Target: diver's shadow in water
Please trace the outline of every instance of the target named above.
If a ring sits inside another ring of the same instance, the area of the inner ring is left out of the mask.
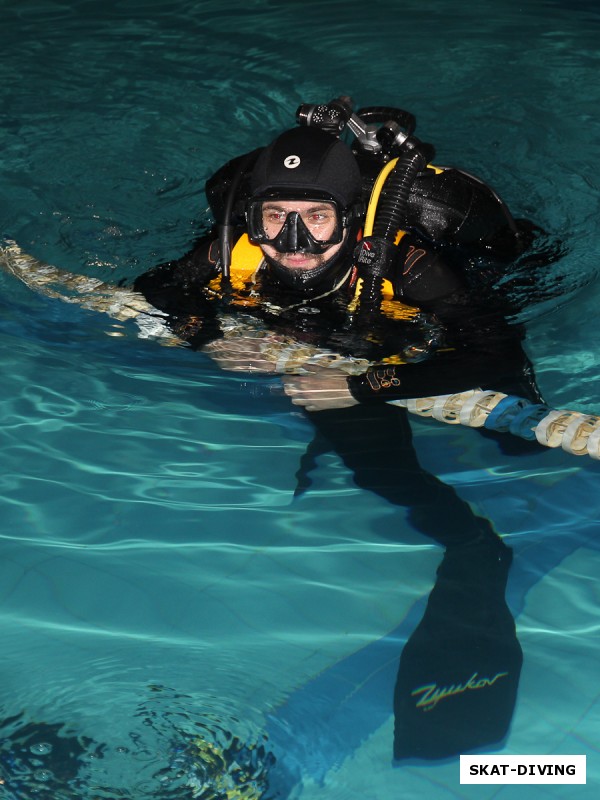
[[[347,409],[309,414],[318,434],[300,466],[299,487],[310,486],[309,472],[317,454],[334,449],[351,471],[358,486],[382,496],[391,503],[407,508],[412,526],[446,548],[423,617],[402,650],[394,697],[394,758],[442,759],[490,746],[506,737],[514,711],[523,653],[517,639],[514,620],[504,598],[513,553],[493,531],[489,521],[474,514],[470,506],[450,487],[422,468],[413,449],[410,425],[405,410],[385,405],[375,406],[360,405]],[[385,535],[397,541],[399,534],[389,530]]]

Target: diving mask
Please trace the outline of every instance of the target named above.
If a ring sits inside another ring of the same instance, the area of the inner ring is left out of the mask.
[[[347,216],[337,203],[331,199],[317,196],[287,199],[279,195],[275,197],[254,197],[248,202],[246,211],[249,240],[256,244],[268,244],[281,253],[293,253],[301,251],[312,254],[321,254],[342,241],[344,236],[344,229],[347,224]]]

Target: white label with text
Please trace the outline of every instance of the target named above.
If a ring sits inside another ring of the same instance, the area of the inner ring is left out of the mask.
[[[586,755],[559,756],[539,755],[512,755],[508,756],[494,755],[484,756],[460,755],[460,784],[586,784]]]

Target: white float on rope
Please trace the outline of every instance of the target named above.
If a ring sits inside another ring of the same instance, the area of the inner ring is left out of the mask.
[[[542,445],[553,448],[560,447],[568,453],[579,456],[588,455],[593,459],[600,460],[600,416],[562,409],[554,410],[543,404],[537,404],[523,398],[489,390],[473,389],[461,393],[390,401],[390,404],[405,407],[409,412],[422,417],[430,417],[448,424],[460,424],[470,427],[481,427],[502,432],[508,432],[531,441],[536,440]]]

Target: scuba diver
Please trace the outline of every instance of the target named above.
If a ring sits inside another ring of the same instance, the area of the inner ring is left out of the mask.
[[[163,326],[159,336],[175,338],[208,355],[224,370],[281,375],[292,403],[303,407],[316,432],[298,470],[298,494],[310,487],[310,473],[319,455],[331,449],[340,455],[358,485],[405,509],[414,528],[444,547],[444,555],[423,619],[403,648],[395,694],[395,758],[444,758],[501,741],[509,729],[523,657],[504,597],[512,553],[485,518],[479,517],[452,489],[419,465],[406,411],[386,401],[490,388],[540,403],[532,367],[522,347],[524,330],[507,319],[516,309],[496,284],[520,262],[540,263],[557,257],[554,252],[536,253],[539,230],[530,221],[516,220],[493,189],[462,170],[433,166],[434,148],[414,136],[414,116],[396,108],[369,107],[354,113],[349,98],[339,98],[326,105],[299,107],[298,126],[279,134],[270,144],[227,162],[207,182],[205,189],[216,224],[186,255],[148,270],[128,286],[111,287],[34,262],[11,245],[4,252],[4,266],[29,285],[59,297],[64,286],[86,307],[100,309],[120,319],[137,318]]]
[[[505,325],[506,299],[489,286],[520,257],[530,257],[537,230],[531,222],[514,219],[496,192],[460,169],[431,167],[433,148],[413,136],[414,118],[404,110],[371,107],[354,114],[346,97],[324,106],[300,106],[297,115],[300,125],[281,134],[270,145],[231,160],[208,180],[205,189],[216,224],[185,256],[141,274],[132,287],[167,316],[168,327],[194,348],[202,348],[224,368],[248,371],[305,374],[285,383],[294,403],[319,409],[375,400],[390,400],[491,386],[539,401],[518,328]],[[236,310],[271,332],[235,337],[219,328],[215,308]],[[357,133],[353,150],[339,136],[345,126]]]
[[[395,758],[444,758],[500,741],[508,733],[523,657],[504,595],[512,553],[489,524],[449,487],[422,469],[415,453],[406,411],[381,401],[489,387],[541,402],[530,363],[522,348],[523,330],[507,323],[507,299],[489,290],[491,279],[523,256],[530,257],[537,231],[533,223],[515,220],[496,192],[464,171],[429,166],[434,148],[415,139],[412,115],[393,109],[366,109],[353,114],[346,98],[325,105],[298,109],[299,126],[281,133],[269,145],[228,162],[207,181],[206,189],[216,226],[180,259],[158,266],[134,280],[134,289],[167,316],[169,329],[210,356],[224,369],[283,374],[286,393],[305,410],[317,431],[298,472],[298,493],[310,486],[310,472],[319,454],[333,449],[351,471],[356,484],[407,510],[412,526],[444,547],[444,556],[424,617],[404,647],[395,692]],[[339,136],[346,125],[357,135],[353,149]],[[239,315],[237,333],[231,329],[230,316],[234,308]],[[218,306],[228,323],[219,328]]]

